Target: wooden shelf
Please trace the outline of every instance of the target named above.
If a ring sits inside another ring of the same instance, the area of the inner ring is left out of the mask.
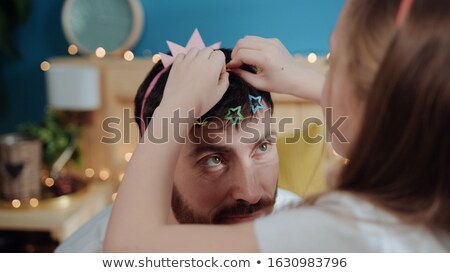
[[[69,236],[84,223],[109,204],[112,202],[112,195],[114,188],[114,183],[105,181],[103,182],[93,182],[83,191],[71,195],[61,196],[51,201],[42,201],[37,208],[0,208],[0,229],[5,230],[28,231],[44,231],[49,232],[54,239],[61,242]]]

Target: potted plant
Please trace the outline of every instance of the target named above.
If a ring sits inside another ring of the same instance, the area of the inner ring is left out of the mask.
[[[80,149],[78,141],[78,137],[80,133],[80,128],[68,113],[51,110],[47,110],[42,124],[23,124],[18,126],[21,133],[27,134],[40,139],[43,146],[43,156],[42,161],[44,166],[48,172],[50,178],[54,179],[54,186],[52,187],[57,195],[67,194],[76,191],[79,185],[79,181],[75,176],[66,174],[62,172],[67,163],[71,161],[77,163],[80,161]]]

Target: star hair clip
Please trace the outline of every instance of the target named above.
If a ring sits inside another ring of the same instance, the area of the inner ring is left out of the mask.
[[[244,117],[241,112],[241,106],[238,106],[234,108],[229,107],[227,114],[225,115],[224,119],[229,121],[231,122],[233,126],[237,124],[240,121],[244,119]]]
[[[262,102],[262,97],[260,96],[254,97],[256,96],[249,95],[250,105],[253,114],[254,114],[260,109],[265,109],[265,107]]]

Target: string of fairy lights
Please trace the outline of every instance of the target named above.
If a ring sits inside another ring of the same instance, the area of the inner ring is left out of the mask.
[[[152,54],[149,49],[145,49],[142,55],[147,58],[151,57],[152,63],[157,63],[161,58],[159,54]],[[122,58],[126,61],[132,62],[135,58],[135,54],[130,50],[126,50],[123,54]],[[95,56],[100,59],[101,59],[107,56],[107,51],[102,47],[98,47],[95,51]],[[307,56],[307,61],[312,64],[318,62],[319,56],[314,52],[310,52]],[[67,50],[68,54],[74,56],[79,53],[79,48],[74,44],[69,45]],[[48,61],[43,61],[40,65],[41,71],[48,71],[51,67],[51,63]],[[326,61],[328,61],[330,57],[330,52],[326,56]]]
[[[85,178],[90,179],[101,180],[99,181],[107,182],[111,178],[111,174],[109,170],[105,168],[98,171],[98,173],[92,168],[89,167],[84,170],[84,174]],[[37,198],[30,198],[28,201],[26,200],[13,199],[10,203],[11,207],[17,209],[22,207],[33,208],[37,208],[40,204],[40,200]],[[54,178],[50,177],[48,170],[41,170],[41,182],[44,187],[51,188],[55,186],[55,182]],[[124,154],[124,160],[128,163],[131,159],[133,153],[128,152]],[[117,178],[120,183],[123,179],[124,173],[120,173]],[[111,196],[111,200],[114,201],[116,198],[118,192],[114,192]]]
[[[143,56],[147,58],[151,57],[151,59],[153,63],[157,63],[161,58],[159,54],[154,54],[152,55],[150,50],[146,49],[143,52]],[[107,55],[107,51],[102,47],[98,47],[95,51],[94,56],[100,59],[105,58]],[[122,58],[126,61],[132,62],[135,58],[135,54],[130,50],[128,50],[123,53]],[[71,44],[70,46],[69,44],[67,51],[69,55],[74,56],[78,54],[79,53],[79,49],[78,48],[75,44]],[[48,60],[41,62],[40,67],[42,71],[47,71],[51,68],[51,64]]]

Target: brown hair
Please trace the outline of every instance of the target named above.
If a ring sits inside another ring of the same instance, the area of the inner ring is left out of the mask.
[[[361,99],[365,99],[372,85],[373,79],[379,68],[385,52],[395,34],[395,19],[401,0],[350,0],[348,7],[346,19],[345,26],[346,35],[343,40],[344,48],[348,48],[348,56],[350,56],[347,64],[348,72],[354,85],[357,98]]]
[[[223,118],[230,107],[242,106],[242,114],[246,117],[250,117],[254,115],[251,110],[251,103],[249,99],[249,95],[256,97],[261,96],[262,100],[266,105],[272,115],[274,107],[270,92],[256,89],[236,74],[230,72],[229,80],[230,84],[225,94],[218,103],[198,120],[200,122],[209,118]],[[171,68],[164,72],[156,83],[145,103],[143,115],[145,127],[149,124],[156,108],[160,105]],[[138,125],[140,124],[141,108],[145,94],[150,83],[163,68],[162,62],[158,61],[152,68],[138,89],[135,99],[135,120]],[[227,64],[231,59],[231,49],[221,48],[220,50],[224,53]],[[250,70],[249,67],[244,69]]]
[[[357,91],[364,90],[365,111],[362,121],[360,132],[349,154],[349,163],[342,168],[336,189],[358,194],[393,213],[406,222],[414,224],[422,224],[431,228],[450,232],[450,77],[450,7],[446,1],[416,0],[402,26],[395,30],[395,15],[388,21],[394,29],[392,36],[383,39],[389,43],[382,52],[379,66],[374,73],[360,71],[366,76],[356,76]],[[358,34],[368,36],[369,40],[376,32],[369,32],[373,29],[366,24],[377,24],[370,20],[382,20],[375,17],[381,6],[388,5],[389,0],[352,0],[350,7],[350,23],[353,27],[348,34],[355,40],[352,32],[359,28]],[[350,53],[351,57],[349,64],[350,70],[365,61],[357,55],[362,49]],[[364,47],[360,41],[352,48]],[[371,18],[362,18],[370,13]],[[366,54],[371,49],[364,49]],[[363,24],[357,20],[365,20]]]

